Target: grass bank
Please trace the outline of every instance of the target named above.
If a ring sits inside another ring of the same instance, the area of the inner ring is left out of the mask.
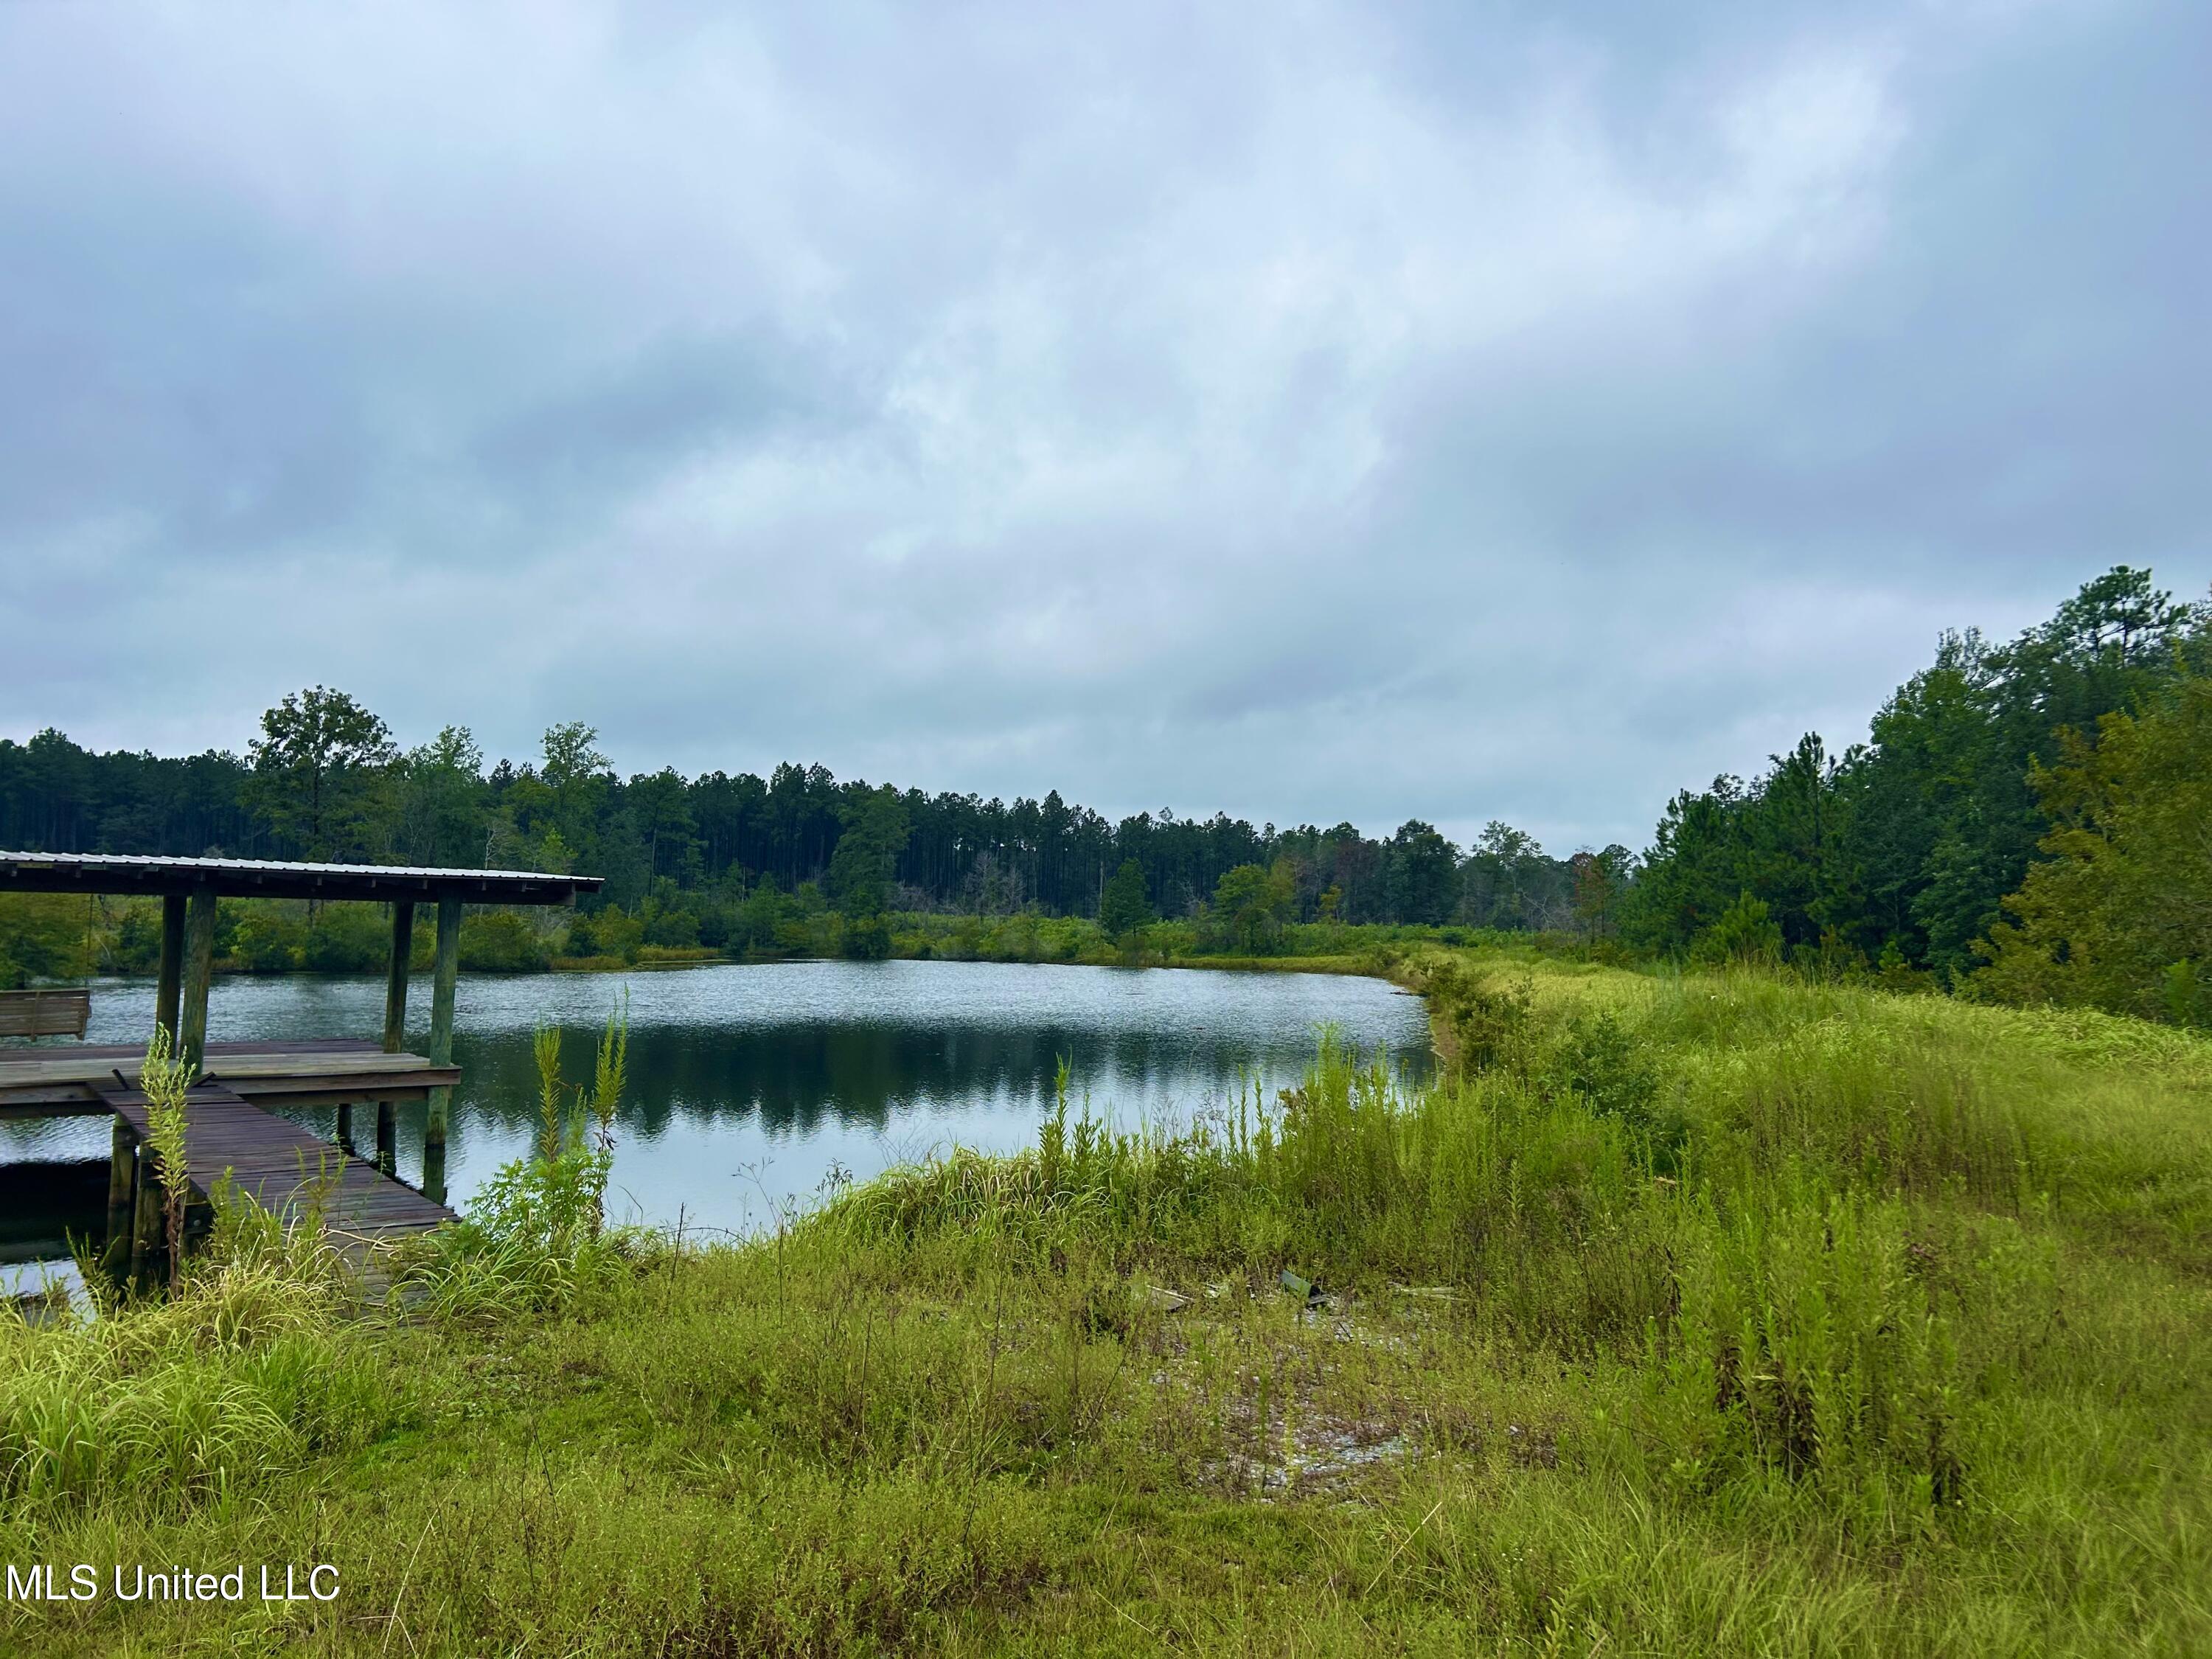
[[[0,1316],[0,1558],[26,1565],[335,1563],[343,1589],[333,1602],[0,1607],[0,1648],[45,1653],[797,1654],[836,1652],[2200,1653],[2212,1647],[2212,1045],[2155,1026],[1748,977],[1668,977],[1429,949],[1401,964],[1430,992],[1447,1075],[1417,1095],[1332,1049],[1298,1091],[1164,1134],[1128,1136],[1069,1106],[1018,1158],[957,1158],[841,1192],[745,1249],[610,1237],[514,1201],[416,1265],[407,1314],[359,1306],[306,1239],[243,1235],[173,1303],[37,1329]],[[1318,1306],[1279,1288],[1286,1268],[1329,1293]]]

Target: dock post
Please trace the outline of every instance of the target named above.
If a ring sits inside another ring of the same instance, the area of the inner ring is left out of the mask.
[[[216,897],[211,888],[203,888],[191,894],[187,906],[178,1048],[196,1079],[203,1068],[207,1029],[207,1012],[216,918]]]
[[[169,1034],[173,1054],[177,1042],[187,907],[185,895],[172,893],[164,896],[156,996],[156,1023]]]
[[[155,1280],[155,1263],[163,1249],[165,1235],[162,1191],[151,1146],[141,1143],[137,1149],[136,1199],[129,1258],[131,1280],[135,1289],[143,1291]]]
[[[129,1261],[136,1168],[135,1136],[125,1119],[118,1114],[112,1122],[110,1177],[106,1218],[106,1235],[101,1259],[104,1267],[110,1273],[119,1273]]]
[[[388,968],[383,1047],[386,1053],[398,1053],[404,1047],[414,906],[410,901],[395,901],[392,905],[391,947]],[[376,1105],[376,1157],[379,1168],[388,1176],[396,1172],[396,1103],[390,1100],[379,1100]]]
[[[410,901],[395,901],[392,905],[391,954],[388,969],[383,1048],[386,1053],[398,1053],[404,1046],[414,906]]]
[[[457,896],[441,896],[438,902],[429,1058],[433,1066],[444,1066],[451,1065],[455,994],[462,904]],[[445,1201],[446,1144],[452,1091],[450,1085],[435,1085],[429,1090],[426,1113],[424,1193],[437,1203]]]
[[[422,1185],[421,1190],[434,1203],[443,1205],[447,1200],[446,1170],[447,1150],[443,1141],[434,1144],[425,1143]]]
[[[441,896],[438,907],[432,1019],[428,1056],[434,1066],[451,1066],[455,994],[462,904],[458,896]],[[451,1092],[450,1086],[440,1085],[430,1090],[427,1140],[441,1146],[445,1143]]]
[[[352,1103],[344,1102],[337,1106],[336,1139],[341,1149],[350,1155],[355,1150]]]

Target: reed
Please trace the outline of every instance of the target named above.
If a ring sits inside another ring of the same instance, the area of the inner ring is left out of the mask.
[[[169,1284],[173,1291],[181,1285],[184,1270],[184,1233],[191,1192],[187,1142],[188,1091],[192,1079],[191,1065],[184,1054],[173,1052],[168,1030],[157,1023],[142,1064],[140,1087],[147,1105],[149,1144],[154,1155],[162,1193]]]

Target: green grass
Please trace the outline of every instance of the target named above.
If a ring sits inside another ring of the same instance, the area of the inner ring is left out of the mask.
[[[2212,1044],[2157,1027],[1757,977],[1674,977],[1421,947],[1408,957],[1451,1062],[1436,1087],[1412,1093],[1332,1048],[1301,1090],[1164,1132],[1097,1124],[1075,1097],[1020,1158],[955,1158],[854,1188],[747,1248],[676,1251],[664,1241],[459,1235],[418,1264],[408,1312],[361,1308],[309,1239],[240,1238],[176,1299],[56,1328],[0,1322],[0,1559],[76,1563],[337,1563],[344,1589],[333,1604],[0,1608],[0,1650],[47,1653],[677,1654],[981,1652],[1966,1654],[2212,1651]],[[1334,1293],[1310,1313],[1275,1286],[1288,1267]]]

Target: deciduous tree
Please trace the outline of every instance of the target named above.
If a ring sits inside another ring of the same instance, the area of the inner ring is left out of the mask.
[[[262,715],[262,735],[248,747],[253,771],[249,790],[254,805],[278,831],[310,860],[324,860],[361,852],[372,788],[396,754],[386,724],[348,695],[318,685],[285,698]]]

